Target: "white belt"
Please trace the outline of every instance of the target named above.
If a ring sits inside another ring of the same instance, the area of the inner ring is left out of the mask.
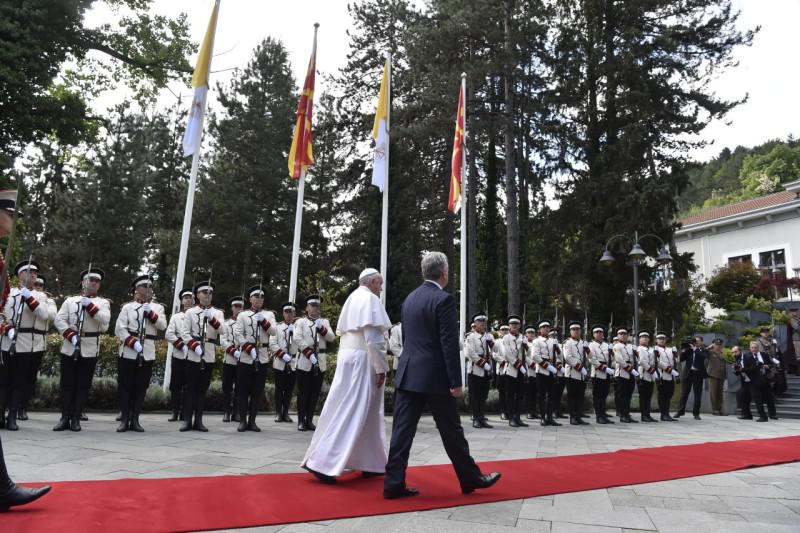
[[[360,332],[346,332],[341,337],[339,345],[340,349],[350,349],[367,351],[367,344],[363,334]]]

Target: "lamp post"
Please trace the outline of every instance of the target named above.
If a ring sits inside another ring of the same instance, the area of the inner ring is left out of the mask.
[[[640,242],[646,238],[654,238],[659,242],[661,246],[655,259],[661,265],[669,264],[672,260],[666,245],[662,239],[656,235],[652,234],[645,234],[640,237],[637,230],[632,239],[629,235],[621,234],[613,236],[607,241],[604,252],[599,262],[604,265],[609,266],[614,263],[615,259],[609,248],[613,241],[620,239],[626,240],[632,243],[631,248],[627,255],[629,262],[633,268],[634,323],[633,327],[635,335],[639,330],[639,274],[638,269],[639,265],[643,263],[647,256],[646,252],[642,248]]]

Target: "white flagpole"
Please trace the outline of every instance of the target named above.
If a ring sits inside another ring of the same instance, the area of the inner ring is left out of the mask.
[[[180,292],[183,287],[189,240],[190,235],[195,191],[200,158],[200,143],[192,154],[192,163],[189,182],[187,190],[187,196],[183,224],[177,270],[175,280],[175,285],[172,306],[172,314],[180,311]],[[171,376],[171,360],[173,349],[171,342],[168,346],[165,368],[163,390],[166,391],[169,387]],[[200,129],[200,142],[202,139],[202,129],[204,118],[204,113],[201,118]],[[205,99],[203,102],[203,108],[205,108]]]
[[[302,167],[298,185],[294,237],[291,264],[291,273],[289,293],[289,301],[295,302],[299,261],[302,221],[305,179],[306,171]]]
[[[464,97],[464,133],[462,139],[462,148],[461,185],[461,196],[460,201],[461,205],[460,252],[460,341],[464,342],[466,330],[467,312],[467,199],[467,190],[468,186],[466,178],[466,140],[467,132],[466,109],[466,73],[461,73],[461,90]],[[462,356],[461,361],[462,366],[465,367],[465,360]],[[462,369],[462,376],[465,376],[465,368]],[[466,379],[463,384],[466,385]]]
[[[385,181],[383,189],[382,208],[381,244],[380,269],[383,280],[383,286],[381,292],[381,302],[385,307],[388,282],[387,260],[388,258],[388,210],[389,188],[389,164],[390,142],[391,92],[392,69],[391,62],[391,52],[387,51],[386,55],[387,67],[387,97],[388,103],[386,123],[386,147],[385,151],[386,167]]]

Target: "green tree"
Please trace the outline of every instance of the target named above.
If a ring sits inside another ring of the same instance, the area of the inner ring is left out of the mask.
[[[763,276],[749,263],[733,263],[717,269],[706,284],[707,300],[713,306],[720,309],[730,310],[737,305],[743,305],[750,297],[760,297],[765,295],[759,289],[759,283]]]

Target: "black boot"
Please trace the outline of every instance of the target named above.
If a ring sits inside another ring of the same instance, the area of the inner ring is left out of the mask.
[[[74,432],[78,432],[82,430],[80,423],[80,416],[78,415],[73,417],[72,418],[70,424],[70,430]]]
[[[199,394],[196,400],[196,404],[194,429],[203,432],[208,432],[208,428],[204,425],[202,420],[204,411],[205,398],[205,394]]]
[[[116,417],[115,420],[116,421],[121,421],[123,417],[122,412],[119,412]]]
[[[529,427],[529,424],[526,423],[522,421],[520,416],[518,413],[516,416],[516,420],[517,424],[521,427]]]
[[[88,421],[89,419],[85,412],[85,411],[82,410],[80,415],[79,417],[80,421]]]
[[[188,391],[184,393],[184,407],[183,405],[184,420],[182,425],[179,429],[180,432],[185,432],[190,430],[193,428],[192,419],[192,410],[193,408],[191,396]]]
[[[128,431],[128,426],[129,426],[128,422],[128,417],[124,415],[121,415],[119,420],[121,421],[116,430],[118,432],[124,432]]]
[[[130,423],[130,428],[132,431],[139,432],[143,432],[145,431],[143,427],[141,425],[139,421],[139,413],[135,412],[132,416]]]
[[[17,420],[23,421],[27,421],[29,419],[26,408],[22,407],[18,410],[17,416]]]
[[[227,409],[224,413],[222,421],[225,423],[229,423],[231,420],[231,412],[228,410]]]
[[[17,431],[19,428],[17,422],[17,411],[13,408],[14,407],[10,408],[6,424],[6,429],[10,431]]]
[[[62,411],[61,417],[58,423],[53,427],[53,431],[62,431],[66,430],[70,428],[70,418],[69,413]]]
[[[237,428],[237,432],[244,432],[248,429],[246,409],[239,407],[238,412],[238,416],[239,424]]]
[[[548,418],[547,423],[546,425],[553,426],[561,426],[562,424],[558,422],[554,419],[552,415],[551,414]]]
[[[569,424],[572,425],[580,425],[580,423],[576,417],[574,416],[570,416],[569,420]]]
[[[173,394],[171,398],[171,404],[172,412],[170,418],[168,418],[168,422],[173,422],[178,421],[179,417],[180,405],[180,399],[177,394]]]
[[[249,414],[248,430],[256,432],[260,432],[261,430],[256,423],[256,419],[258,411],[258,402],[256,398],[251,399],[251,404]]]

